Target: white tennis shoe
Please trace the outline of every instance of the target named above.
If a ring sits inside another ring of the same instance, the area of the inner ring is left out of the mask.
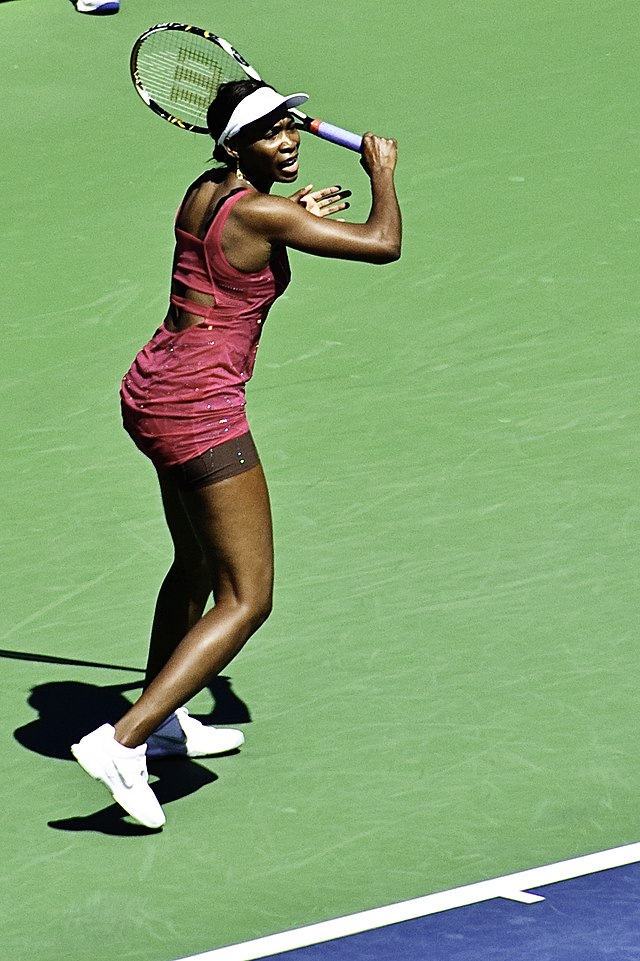
[[[147,757],[155,759],[176,756],[181,756],[193,758],[204,757],[226,753],[239,748],[244,742],[244,736],[241,731],[229,728],[219,728],[205,725],[191,716],[185,707],[180,707],[168,717],[147,740]]]
[[[164,825],[166,818],[158,801],[148,782],[146,759],[146,745],[131,749],[120,744],[115,739],[113,725],[105,724],[71,746],[72,753],[85,772],[105,786],[119,805],[139,823],[150,828],[159,828]]]
[[[102,15],[105,14],[116,14],[119,10],[119,0],[76,0],[76,10],[81,13]]]

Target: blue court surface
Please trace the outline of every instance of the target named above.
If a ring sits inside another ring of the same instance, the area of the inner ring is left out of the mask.
[[[245,961],[266,957],[294,961],[499,961],[591,961],[640,959],[640,862],[640,844],[635,844],[422,898],[254,941],[208,952],[183,961]],[[293,950],[276,950],[288,941],[307,944]],[[405,919],[394,924],[390,918],[405,915]],[[338,935],[339,930],[358,932]],[[553,883],[539,883],[551,878]]]
[[[601,959],[640,959],[640,866],[633,865],[553,885],[536,891],[546,899],[531,906],[499,899],[413,920],[323,944],[312,946],[276,956],[299,961],[396,961],[422,961],[429,958],[444,961],[503,961],[511,957],[531,961],[597,961]]]

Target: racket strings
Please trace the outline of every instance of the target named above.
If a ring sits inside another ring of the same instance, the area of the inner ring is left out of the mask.
[[[178,61],[174,75],[174,82],[171,88],[171,97],[174,102],[196,106],[202,109],[206,110],[216,94],[218,88],[224,81],[224,71],[221,63],[214,58],[205,56],[201,51],[192,51],[181,48],[178,53]]]
[[[236,60],[209,41],[195,42],[197,38],[191,35],[187,44],[173,32],[155,34],[139,47],[136,70],[143,87],[156,103],[184,122],[206,128],[206,116],[207,110],[222,83],[246,78],[246,72]]]
[[[200,78],[192,71],[186,68],[180,68],[176,72],[170,92],[171,101],[176,104],[186,104],[199,107],[206,110],[214,98],[219,82],[217,77],[212,78],[212,84],[203,87]]]

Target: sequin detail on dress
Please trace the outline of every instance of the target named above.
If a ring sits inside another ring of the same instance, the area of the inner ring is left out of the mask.
[[[245,387],[252,375],[262,329],[271,305],[287,288],[291,276],[285,248],[277,252],[268,267],[253,273],[243,273],[232,266],[224,256],[221,243],[222,230],[233,207],[248,191],[244,190],[229,196],[212,221],[202,240],[176,227],[176,248],[173,278],[186,286],[215,296],[215,307],[190,304],[189,310],[203,317],[204,322],[177,332],[171,331],[163,324],[138,354],[122,382],[121,393],[123,424],[135,443],[159,467],[170,467],[191,460],[217,444],[239,437],[247,431]]]

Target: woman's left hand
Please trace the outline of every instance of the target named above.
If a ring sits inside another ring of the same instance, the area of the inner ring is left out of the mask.
[[[344,190],[339,186],[333,186],[313,191],[313,185],[308,185],[292,195],[289,199],[305,207],[308,212],[318,217],[325,217],[349,208],[349,204],[345,199],[352,195],[350,190]]]

